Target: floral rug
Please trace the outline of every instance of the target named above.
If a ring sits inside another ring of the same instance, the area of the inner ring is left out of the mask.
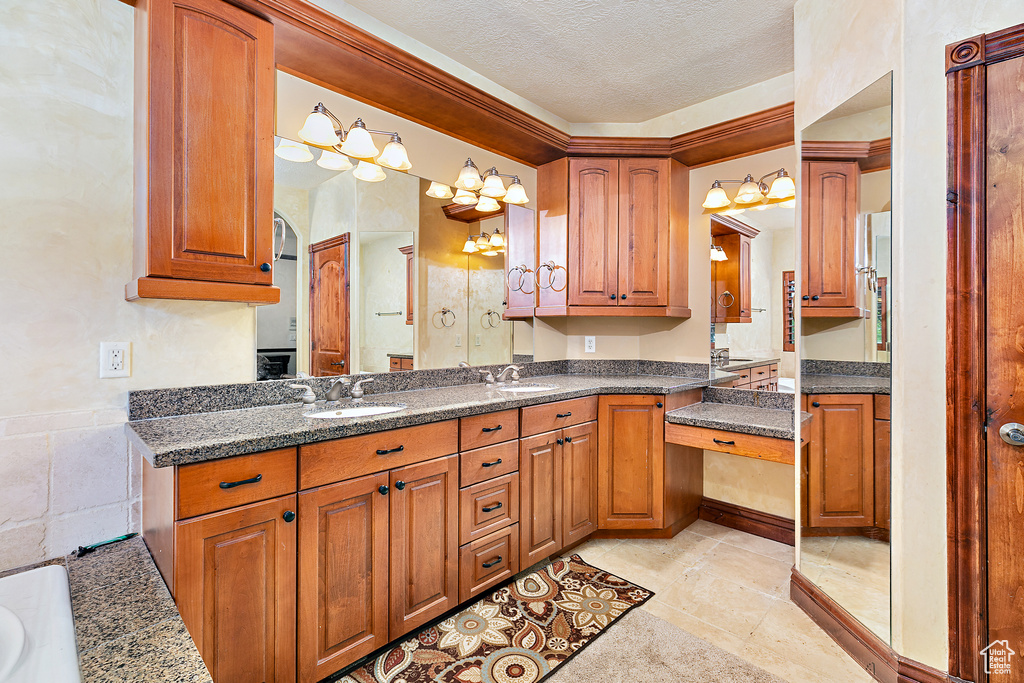
[[[539,570],[522,576],[506,586],[488,593],[471,606],[408,637],[341,678],[341,683],[423,683],[433,681],[456,683],[534,683],[543,679],[595,640],[611,624],[652,597],[652,592],[585,563],[577,554],[566,559],[558,560]]]

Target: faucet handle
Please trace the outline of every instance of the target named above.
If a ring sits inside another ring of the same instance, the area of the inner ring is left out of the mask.
[[[491,371],[484,369],[478,369],[478,371],[483,377],[483,381],[487,384],[495,384],[495,379],[493,374]]]
[[[308,385],[298,384],[289,384],[290,388],[297,389],[303,389],[304,392],[300,398],[303,404],[314,404],[316,400],[316,396],[312,389]]]
[[[362,384],[374,382],[374,378],[363,378],[365,379],[360,379],[355,382],[354,387],[360,387]]]

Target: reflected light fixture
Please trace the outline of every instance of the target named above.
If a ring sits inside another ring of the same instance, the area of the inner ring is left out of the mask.
[[[725,261],[729,259],[722,247],[717,245],[712,245],[710,255],[711,261],[718,262]]]
[[[489,243],[491,246],[497,249],[505,246],[505,242],[503,236],[498,229],[495,229],[495,232],[490,236]]]
[[[320,157],[317,162],[317,165],[325,169],[342,172],[354,168],[351,162],[346,156],[327,150],[323,150]]]
[[[447,185],[435,181],[431,181],[429,189],[427,190],[425,194],[430,197],[440,199],[449,199],[453,197],[452,189]]]
[[[482,177],[472,158],[468,158],[454,184],[459,191],[474,192],[479,193],[481,200],[478,209],[487,212],[500,210],[500,206],[494,201],[482,201],[484,197],[493,200],[500,200],[507,204],[525,205],[530,201],[525,189],[517,175],[507,174],[501,174],[493,165]],[[503,178],[508,178],[513,180],[507,189],[504,185]],[[456,193],[456,199],[460,194]]]
[[[472,205],[478,203],[478,198],[474,193],[464,189],[460,189],[454,194],[453,202],[460,205]]]
[[[796,193],[795,183],[783,167],[764,175],[755,181],[751,174],[747,174],[743,180],[715,180],[708,192],[702,205],[707,210],[723,209],[732,206],[734,212],[743,208],[755,208],[748,205],[763,204],[762,208],[794,198]],[[722,183],[736,183],[740,185],[734,200],[730,202],[728,196],[722,187]],[[774,176],[770,187],[765,181]]]
[[[308,162],[313,160],[313,154],[305,144],[300,143],[285,139],[283,139],[275,149],[275,155],[286,160],[296,162]]]
[[[794,181],[784,169],[780,169],[776,177],[772,182],[770,189],[767,195],[767,199],[786,199],[795,198],[796,190]]]
[[[298,132],[299,137],[304,141],[328,151],[396,170],[407,171],[413,167],[398,132],[368,129],[361,118],[357,118],[347,131],[338,118],[319,101],[307,117],[302,128]],[[322,154],[320,166],[333,170],[345,170],[352,167],[350,161],[348,166],[343,168],[341,162],[331,157],[324,158]],[[381,153],[377,148],[371,134],[389,135],[390,140]],[[385,177],[375,172],[370,175],[368,171],[363,174],[373,177],[374,181],[381,180]]]
[[[502,210],[496,199],[486,196],[480,196],[476,206],[476,210],[483,213],[488,213]]]
[[[368,161],[360,160],[356,168],[353,172],[354,177],[369,182],[376,182],[383,181],[386,177],[385,171],[379,166]]]
[[[472,235],[469,235],[463,247],[462,252],[469,254],[476,253],[478,250],[476,243]]]
[[[498,173],[496,168],[492,167],[487,172],[484,178],[482,187],[478,192],[484,196],[496,199],[504,197],[507,192],[501,177]]]

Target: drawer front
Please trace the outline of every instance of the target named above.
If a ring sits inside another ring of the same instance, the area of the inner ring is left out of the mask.
[[[459,419],[460,443],[460,449],[464,451],[516,439],[519,435],[519,413],[517,409],[495,412],[466,418]]]
[[[408,465],[456,453],[458,449],[458,435],[457,420],[416,426],[322,442],[299,447],[299,489],[311,488]]]
[[[519,528],[517,523],[481,538],[460,548],[460,584],[459,601],[463,602],[510,578],[519,571]]]
[[[402,370],[401,363],[401,359],[397,358],[390,358],[390,371]]]
[[[413,363],[413,359],[409,358],[402,358],[401,361],[401,370],[413,370],[414,368]]]
[[[779,367],[778,363],[774,363],[769,365],[769,369],[771,377],[776,378],[778,377],[778,373]]]
[[[732,388],[741,388],[746,389],[751,388],[751,384],[748,379],[737,379],[733,381]]]
[[[793,440],[752,435],[694,426],[666,423],[665,428],[665,442],[677,444],[787,464],[795,464],[795,450]]]
[[[891,397],[888,395],[875,394],[873,399],[874,403],[874,418],[880,420],[890,420],[891,410]]]
[[[751,383],[751,369],[742,369],[744,370],[731,371],[737,376],[733,381],[733,387],[742,387]]]
[[[519,473],[513,473],[502,477],[480,483],[460,490],[460,544],[468,543],[517,522],[519,518]]]
[[[519,446],[517,440],[469,451],[461,452],[460,475],[460,485],[464,487],[517,471],[519,467]]]
[[[288,448],[182,466],[177,467],[177,500],[176,519],[183,519],[251,503],[295,492],[297,475],[296,464],[296,448]]]
[[[751,384],[753,385],[765,383],[771,378],[772,374],[770,365],[756,366],[750,370],[750,374]]]
[[[526,437],[590,421],[597,419],[598,396],[567,400],[523,408],[521,416],[521,436]]]

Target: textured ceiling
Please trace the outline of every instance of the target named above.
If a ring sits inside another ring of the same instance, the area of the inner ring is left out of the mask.
[[[347,0],[348,4],[428,46],[570,122],[640,122],[793,71],[793,0],[426,0]]]

